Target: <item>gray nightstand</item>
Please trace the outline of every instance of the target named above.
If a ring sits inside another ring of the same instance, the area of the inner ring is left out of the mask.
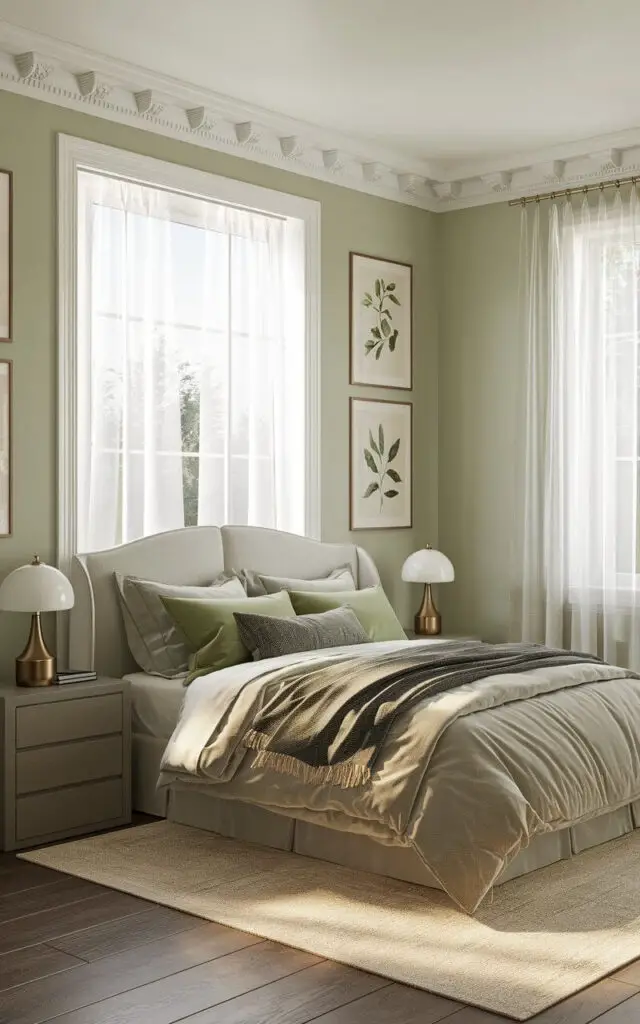
[[[131,724],[129,687],[126,681],[101,677],[94,683],[72,683],[36,688],[20,688],[12,681],[0,682],[1,761],[2,783],[1,798],[0,847],[5,850],[21,848],[128,823],[131,819]]]

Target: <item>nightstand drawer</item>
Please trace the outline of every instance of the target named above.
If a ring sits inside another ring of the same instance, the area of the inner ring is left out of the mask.
[[[16,793],[20,795],[121,775],[123,768],[123,747],[121,734],[78,741],[56,746],[47,746],[17,751],[16,759]]]
[[[97,823],[101,824],[121,817],[124,811],[123,800],[124,793],[122,777],[47,792],[18,797],[16,801],[16,840],[23,841]]]
[[[70,740],[120,732],[122,728],[122,694],[117,693],[29,705],[16,708],[16,748],[22,748],[64,742]]]

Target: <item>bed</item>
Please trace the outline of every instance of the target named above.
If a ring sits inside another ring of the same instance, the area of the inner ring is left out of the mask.
[[[131,685],[133,713],[133,806],[137,809],[218,833],[437,888],[447,888],[411,844],[398,844],[387,835],[373,835],[350,827],[334,815],[314,812],[313,805],[297,812],[294,806],[264,806],[246,796],[258,775],[242,778],[214,786],[173,774],[162,789],[156,788],[163,755],[180,717],[185,691],[181,679],[162,679],[139,672],[129,652],[113,580],[114,571],[178,585],[206,585],[221,571],[244,566],[268,574],[308,579],[327,575],[342,565],[349,565],[359,588],[372,587],[380,581],[375,565],[366,552],[352,544],[328,544],[257,527],[193,527],[150,537],[114,549],[75,557],[71,576],[77,600],[70,621],[70,654],[72,666],[93,666],[100,674],[127,678]],[[640,825],[640,793],[630,783],[625,803],[587,814],[568,827],[549,828],[518,849],[497,878],[496,885],[627,833]],[[640,771],[631,738],[629,750],[621,751],[620,777]],[[190,701],[202,696],[206,681],[197,680],[187,692]],[[578,692],[589,697],[595,684],[586,675]],[[627,699],[636,699],[621,671],[619,684],[627,687]],[[272,791],[288,785],[282,777],[271,781]],[[465,909],[473,909],[476,899],[467,899]]]

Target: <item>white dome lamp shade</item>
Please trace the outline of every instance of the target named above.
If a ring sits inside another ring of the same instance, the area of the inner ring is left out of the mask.
[[[30,633],[25,649],[16,660],[16,683],[23,686],[38,686],[49,685],[54,681],[56,673],[55,658],[47,648],[42,634],[40,617],[41,613],[70,609],[74,603],[74,593],[70,582],[62,572],[54,567],[42,563],[37,554],[31,563],[13,571],[0,583],[0,610],[12,612],[29,612],[32,616]]]
[[[414,621],[415,634],[420,635],[439,635],[441,631],[441,617],[434,603],[431,588],[432,583],[444,583],[453,581],[455,577],[453,565],[447,556],[428,546],[411,554],[405,561],[402,568],[402,579],[407,582],[424,583],[423,599]]]

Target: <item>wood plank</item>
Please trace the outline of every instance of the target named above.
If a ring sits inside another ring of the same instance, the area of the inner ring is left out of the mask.
[[[43,886],[5,895],[0,897],[0,923],[55,908],[85,899],[103,895],[107,890],[91,882],[73,877],[59,875],[55,881]]]
[[[3,865],[0,875],[0,896],[29,889],[38,886],[47,885],[61,878],[61,874],[51,869],[32,863],[16,859],[14,855],[4,854],[7,860]]]
[[[606,978],[530,1019],[529,1024],[588,1024],[598,1018],[598,1024],[628,1024],[625,1017],[610,1022],[606,1011],[635,997],[632,987]],[[447,1020],[447,1024],[504,1024],[504,1017],[469,1007],[456,1012]],[[634,1024],[640,1020],[640,1004],[636,1004],[636,1016]]]
[[[401,1024],[434,1024],[449,1018],[453,1021],[457,1018],[450,1016],[462,1007],[460,1003],[417,989],[391,982],[387,987],[358,999],[314,1019],[314,1024]],[[505,1018],[499,1018],[501,1024],[505,1024]]]
[[[40,945],[0,955],[0,991],[46,977],[81,965],[83,961],[77,958],[45,945]]]
[[[635,994],[632,998],[613,1009],[603,1014],[598,1020],[598,1024],[637,1024],[640,1019],[640,994]]]
[[[640,960],[637,960],[616,972],[612,977],[614,980],[633,985],[638,988],[640,988]]]
[[[379,990],[393,986],[388,980],[334,962],[324,961],[289,976],[199,1012],[189,1018],[188,1024],[262,1024],[266,1021],[276,1021],[280,1024],[303,1024],[347,1002],[351,1007],[351,1001],[375,991],[374,999],[379,997]],[[398,1015],[396,1007],[396,1015],[388,1020],[405,1022],[406,1018]],[[251,978],[247,976],[247,983],[251,984]]]
[[[136,1024],[171,1024],[247,991],[262,986],[319,962],[320,957],[271,942],[264,941],[252,946],[215,959],[158,981],[62,1015],[56,1019],[56,1024]]]
[[[169,976],[245,947],[263,942],[258,938],[211,922],[195,929],[78,967],[71,971],[25,985],[0,995],[0,1021],[15,1024],[36,1024],[65,1013]],[[174,981],[174,989],[178,990],[179,981]]]
[[[202,926],[202,920],[172,909],[158,906],[140,914],[78,931],[50,941],[50,945],[89,962],[130,949],[166,936]]]
[[[57,908],[36,913],[14,920],[9,928],[0,929],[0,953],[32,945],[39,944],[82,928],[139,913],[149,905],[143,901],[120,892],[109,891],[102,895],[86,899]]]

